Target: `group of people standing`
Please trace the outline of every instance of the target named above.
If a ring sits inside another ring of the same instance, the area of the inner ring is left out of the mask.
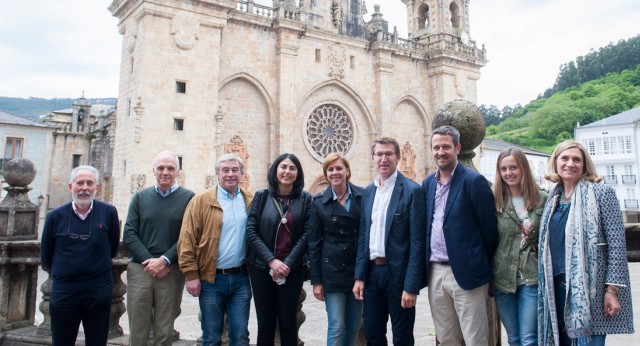
[[[245,168],[242,159],[233,154],[220,155],[215,165],[218,185],[197,194],[177,185],[178,158],[170,152],[161,152],[153,162],[157,185],[138,191],[132,198],[122,240],[133,256],[127,271],[130,345],[146,345],[152,329],[155,344],[170,344],[184,286],[189,294],[199,299],[203,345],[220,345],[226,320],[230,345],[249,345],[249,304],[253,297],[258,325],[257,345],[273,345],[278,328],[281,345],[298,345],[297,307],[299,294],[308,275],[316,298],[325,302],[328,320],[327,345],[354,345],[361,325],[368,345],[387,345],[387,321],[391,320],[394,345],[413,345],[417,295],[426,286],[438,342],[442,345],[488,345],[487,298],[493,295],[511,345],[603,345],[608,333],[633,333],[631,296],[622,215],[613,189],[603,184],[585,148],[574,140],[560,143],[549,160],[547,179],[557,183],[550,193],[538,189],[523,151],[510,147],[499,155],[493,191],[487,179],[459,164],[460,134],[454,127],[442,126],[430,133],[431,154],[438,169],[419,185],[397,171],[401,148],[396,140],[387,136],[374,140],[370,154],[378,176],[366,189],[351,183],[351,166],[344,156],[334,153],[326,155],[322,168],[329,187],[315,197],[304,191],[303,167],[296,155],[285,153],[276,158],[267,172],[268,187],[253,194],[240,187]],[[111,286],[110,258],[116,255],[119,233],[117,213],[113,207],[94,200],[98,172],[90,166],[74,168],[69,184],[72,201],[48,214],[42,237],[42,263],[54,276],[50,304],[54,345],[73,345],[81,320],[88,344],[106,345]]]

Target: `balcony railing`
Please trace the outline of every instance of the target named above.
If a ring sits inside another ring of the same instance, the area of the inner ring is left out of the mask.
[[[639,206],[638,199],[625,199],[624,201],[624,205],[626,209],[638,209]]]
[[[605,183],[610,184],[616,184],[618,183],[617,176],[615,175],[604,175]]]
[[[636,184],[636,175],[622,175],[622,183],[625,184]]]

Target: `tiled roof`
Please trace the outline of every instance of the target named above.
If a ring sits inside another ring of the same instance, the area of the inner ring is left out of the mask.
[[[29,119],[0,110],[0,123],[6,124],[17,125],[29,126],[42,127],[50,127],[46,125],[46,124]]]
[[[522,150],[526,154],[536,155],[549,157],[550,155],[546,153],[541,152],[531,149],[519,146],[514,144],[499,140],[484,138],[482,145],[484,149],[494,150],[499,151],[512,147],[516,147]]]
[[[632,124],[640,120],[640,107],[637,107],[626,111],[612,116],[589,124],[580,127],[594,127],[612,125],[617,125]]]

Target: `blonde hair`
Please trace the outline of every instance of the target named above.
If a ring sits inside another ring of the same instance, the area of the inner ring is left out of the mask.
[[[351,176],[351,172],[349,163],[347,159],[342,155],[337,153],[328,153],[323,162],[323,172],[326,180],[327,176],[327,173],[328,167],[336,161],[341,160],[347,170],[346,177],[346,181],[349,182]]]
[[[327,168],[328,170],[330,165],[339,160],[341,160],[347,170],[347,181],[348,183],[350,178],[351,180],[351,167],[349,166],[349,162],[346,157],[337,153],[330,153],[324,158],[324,162],[322,162],[322,173],[324,173],[324,178],[327,179]]]
[[[507,185],[502,178],[500,170],[501,161],[505,158],[510,156],[514,158],[521,172],[521,178],[519,182],[524,200],[526,209],[530,211],[536,207],[543,201],[534,179],[526,156],[522,150],[518,148],[512,147],[503,150],[499,155],[496,164],[496,172],[493,187],[496,209],[498,212],[502,212],[506,203],[510,198],[510,191]]]
[[[594,164],[584,146],[580,143],[574,140],[565,140],[556,146],[556,147],[552,154],[547,166],[547,173],[544,178],[555,183],[561,182],[562,180],[558,173],[557,164],[556,162],[561,153],[569,149],[576,148],[582,153],[584,163],[583,168],[582,177],[588,181],[593,182],[599,182],[603,180],[603,177],[598,174]]]

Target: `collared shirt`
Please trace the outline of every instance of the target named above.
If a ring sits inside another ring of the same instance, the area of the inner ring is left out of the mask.
[[[87,212],[83,214],[84,213],[79,212],[75,203],[75,201],[72,201],[72,208],[74,212],[80,219],[85,220],[92,210],[93,208],[93,199]]]
[[[437,186],[434,201],[434,208],[430,240],[431,248],[430,261],[447,261],[449,260],[443,228],[444,224],[444,215],[451,184],[457,166],[456,162],[456,166],[452,172],[447,184],[440,183],[440,171],[436,171],[436,182]]]
[[[245,251],[246,243],[245,239],[246,231],[247,213],[244,199],[238,187],[234,195],[230,194],[218,184],[217,191],[217,198],[219,203],[223,210],[222,226],[219,245],[217,262],[216,267],[222,269],[228,269],[241,266],[245,261]]]
[[[177,181],[174,180],[174,182],[172,186],[166,191],[162,191],[158,185],[156,183],[155,188],[155,190],[161,195],[159,196],[165,197],[169,196],[171,193],[178,189],[179,185],[178,185]]]
[[[348,211],[349,211],[351,198],[351,190],[348,184],[347,186],[347,196],[345,201],[344,208]],[[335,191],[332,189],[333,200],[335,201],[338,200],[338,197]]]
[[[387,212],[391,196],[393,192],[397,178],[398,171],[396,170],[388,179],[384,181],[384,186],[381,186],[381,178],[379,175],[374,182],[376,189],[372,210],[369,248],[370,246],[370,259],[374,259],[378,257],[385,257],[386,222]]]
[[[162,197],[166,197],[178,189],[179,185],[175,179],[174,182],[172,186],[166,191],[162,191],[158,185],[156,183],[155,188],[156,192]],[[161,257],[170,265],[172,264],[171,262],[166,256],[162,255]]]

